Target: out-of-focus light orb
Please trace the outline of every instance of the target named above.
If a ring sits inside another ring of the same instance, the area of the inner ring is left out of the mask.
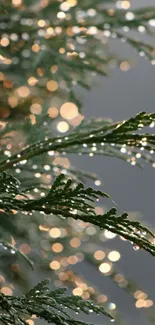
[[[49,264],[50,268],[54,270],[58,270],[60,267],[60,263],[57,261],[55,260],[53,261]]]
[[[94,184],[97,186],[100,186],[101,185],[101,181],[99,180],[95,180]]]
[[[6,47],[9,45],[9,41],[8,38],[4,37],[3,37],[0,42],[1,46]]]
[[[77,4],[77,0],[67,0],[67,1],[71,7],[75,6]]]
[[[30,91],[28,87],[24,86],[21,86],[20,89],[19,87],[17,91],[19,96],[23,98],[25,98],[29,96],[30,95]]]
[[[57,238],[61,236],[61,230],[58,228],[52,228],[51,230],[50,228],[49,235],[53,238]]]
[[[84,291],[80,288],[76,288],[74,289],[73,289],[72,293],[74,294],[72,295],[78,296],[82,296],[83,292]]]
[[[57,108],[55,107],[51,107],[48,109],[48,113],[49,117],[54,118],[58,116],[59,112]]]
[[[116,237],[116,234],[112,233],[111,231],[105,230],[104,233],[105,237],[109,239],[112,239]]]
[[[35,86],[38,81],[35,77],[32,76],[28,78],[28,84],[31,86]]]
[[[145,300],[144,299],[141,299],[137,300],[135,304],[136,308],[143,308],[145,305]]]
[[[80,246],[81,244],[81,243],[80,239],[75,237],[76,238],[72,238],[70,241],[70,245],[74,248],[76,248]]]
[[[121,256],[119,252],[117,251],[111,251],[108,255],[109,260],[113,262],[115,262],[119,260]]]
[[[100,250],[97,250],[94,254],[94,258],[97,260],[103,260],[105,256],[105,255],[104,251]]]
[[[0,290],[0,292],[4,294],[4,295],[8,295],[11,296],[13,292],[12,289],[6,286],[7,287],[2,287]]]
[[[108,306],[110,310],[112,310],[116,309],[116,304],[113,303],[109,303],[109,306]]]
[[[111,265],[108,263],[102,263],[101,265],[100,263],[99,270],[100,272],[105,274],[110,272],[111,268]]]
[[[62,11],[60,12],[58,12],[57,17],[60,19],[64,19],[66,16],[66,14]]]
[[[121,8],[126,10],[130,8],[131,5],[129,1],[125,0],[121,2]]]
[[[36,114],[40,114],[42,111],[42,106],[40,104],[36,103],[35,103],[31,105],[30,109],[31,113]]]
[[[22,5],[23,1],[21,0],[12,0],[12,3],[14,7],[18,7]]]
[[[58,84],[55,80],[51,80],[47,82],[46,86],[49,91],[53,92],[57,90],[58,88]]]
[[[71,7],[68,1],[63,2],[60,6],[60,9],[63,11],[68,11],[70,8]]]
[[[125,16],[126,18],[126,20],[131,21],[135,19],[135,15],[131,12],[127,12]]]
[[[120,63],[120,69],[125,72],[126,70],[127,72],[130,68],[130,66],[128,62],[124,61]]]
[[[153,302],[153,301],[148,299],[148,300],[145,301],[144,306],[146,308],[152,307],[154,303]]]
[[[63,251],[63,245],[60,243],[55,243],[52,245],[52,249],[55,253],[59,253]]]
[[[147,299],[148,295],[144,292],[140,290],[136,290],[138,291],[135,291],[134,296],[135,299],[139,300],[140,299],[145,299],[143,300]]]
[[[26,320],[26,324],[27,323],[30,325],[34,325],[34,321],[30,319]]]
[[[39,28],[40,27],[44,27],[46,24],[47,23],[43,20],[39,20],[38,23]]]
[[[57,130],[62,133],[64,133],[68,131],[69,130],[69,126],[67,122],[63,121],[62,121],[58,123],[57,126]]]
[[[60,109],[60,113],[62,117],[69,120],[75,118],[77,115],[78,117],[79,112],[78,114],[78,109],[76,105],[74,103],[70,102],[67,102],[63,104]]]
[[[30,245],[29,245],[25,243],[23,244],[21,244],[19,248],[21,252],[25,254],[29,254],[31,252],[31,248]]]
[[[150,19],[148,23],[149,23],[150,26],[155,27],[155,19]]]

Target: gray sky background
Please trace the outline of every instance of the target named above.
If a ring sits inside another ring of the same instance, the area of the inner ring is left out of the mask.
[[[131,58],[136,59],[137,63],[135,67],[127,72],[123,72],[118,69],[111,69],[110,78],[98,78],[94,80],[91,92],[80,91],[80,96],[84,106],[84,111],[87,118],[94,116],[97,117],[109,117],[115,120],[120,120],[128,118],[141,111],[151,112],[155,112],[155,67],[150,64],[147,60],[139,57],[133,49],[124,46],[122,56],[125,55]],[[73,163],[77,166],[88,170],[97,172],[104,183],[104,190],[111,194],[114,200],[118,203],[122,210],[133,211],[140,211],[142,218],[155,228],[155,207],[154,203],[155,187],[155,169],[146,164],[143,170],[136,167],[115,159],[103,157],[94,157],[92,158],[80,157],[72,158]],[[150,255],[143,251],[135,252],[129,243],[125,243],[119,240],[115,240],[110,242],[110,247],[115,248],[119,248],[122,258],[118,264],[120,271],[133,280],[142,288],[149,293],[149,297],[155,301],[155,259]],[[100,276],[99,273],[88,265],[79,266],[79,271],[88,277],[93,283],[110,296],[112,301],[115,302],[125,318],[127,325],[135,324],[136,325],[148,325],[148,318],[143,310],[134,308],[134,300],[119,289],[106,277]],[[155,1],[143,1],[131,1],[139,6],[144,5],[155,5]],[[111,323],[106,320],[100,319],[100,323],[107,325]],[[113,49],[118,51],[119,47],[118,43],[113,45]],[[152,308],[153,313],[155,317],[155,309]]]

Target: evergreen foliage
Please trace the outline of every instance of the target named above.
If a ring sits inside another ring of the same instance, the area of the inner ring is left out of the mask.
[[[57,115],[53,116],[49,108],[53,103],[53,93],[64,103],[69,100],[81,110],[81,103],[77,97],[75,85],[88,89],[91,87],[90,77],[97,74],[107,76],[110,67],[120,65],[123,59],[119,58],[108,49],[107,42],[109,38],[128,43],[142,56],[146,57],[154,64],[155,49],[153,45],[143,40],[140,34],[154,36],[152,28],[155,24],[155,8],[136,9],[131,12],[118,8],[115,1],[87,0],[73,0],[61,1],[57,0],[13,1],[4,0],[0,5],[0,34],[1,46],[0,61],[1,65],[0,78],[0,143],[1,147],[0,164],[0,209],[1,219],[0,240],[1,268],[7,280],[11,278],[17,285],[23,283],[27,289],[30,282],[20,264],[24,258],[27,269],[27,261],[32,268],[43,271],[52,268],[49,245],[57,244],[54,240],[62,236],[50,238],[52,228],[68,234],[61,237],[59,246],[65,247],[68,258],[75,264],[82,260],[83,254],[94,266],[94,261],[87,250],[82,245],[80,252],[74,253],[75,247],[68,246],[68,241],[79,235],[83,239],[89,227],[93,227],[95,235],[88,239],[89,243],[95,242],[105,231],[119,236],[130,242],[136,250],[141,248],[155,256],[154,235],[144,224],[134,220],[125,212],[119,212],[113,207],[102,213],[96,213],[96,202],[100,199],[111,199],[107,193],[84,185],[85,180],[94,181],[96,186],[100,184],[98,176],[70,165],[66,167],[60,163],[54,163],[57,157],[62,158],[74,154],[91,156],[98,155],[119,158],[133,165],[141,166],[141,162],[149,162],[155,167],[154,151],[155,143],[155,135],[149,131],[155,126],[155,113],[141,112],[131,119],[115,122],[104,118],[87,120],[79,113],[80,122],[63,136],[56,134],[54,125]],[[27,320],[34,315],[56,325],[84,325],[88,323],[77,320],[70,312],[103,314],[120,325],[121,321],[118,313],[110,313],[106,307],[97,305],[89,300],[84,300],[77,295],[67,296],[64,288],[48,290],[49,281],[45,280],[21,296],[0,293],[0,320],[3,325],[18,325],[27,324]],[[63,260],[63,272],[53,274],[53,279],[63,279],[71,289],[75,286],[77,275],[68,269],[68,264]],[[23,238],[29,248],[37,249],[41,256],[32,253],[30,257],[20,248]],[[97,294],[90,290],[89,297],[99,302]],[[110,278],[115,281],[117,273],[114,268]],[[133,294],[133,287],[128,284],[125,289]],[[37,97],[43,105],[33,106]],[[132,31],[139,34],[139,39],[133,37]],[[56,259],[57,266],[62,264]],[[52,270],[57,271],[59,267]]]

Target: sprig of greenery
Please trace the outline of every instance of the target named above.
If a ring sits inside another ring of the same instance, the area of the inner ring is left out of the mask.
[[[6,170],[14,166],[21,161],[26,161],[29,159],[50,151],[64,153],[85,153],[90,155],[99,154],[115,156],[126,160],[132,163],[136,164],[136,158],[140,158],[152,162],[154,161],[150,154],[154,154],[155,142],[155,138],[154,134],[146,133],[140,133],[139,131],[146,127],[153,127],[155,124],[155,114],[151,113],[141,112],[134,117],[124,121],[113,123],[109,123],[105,125],[105,121],[103,119],[103,126],[100,120],[98,128],[96,121],[94,127],[89,120],[88,125],[84,122],[73,132],[67,136],[51,138],[46,137],[46,140],[34,143],[16,154],[11,156],[0,163],[0,171]],[[123,155],[124,151],[126,155]]]
[[[11,212],[12,208],[18,211],[29,212],[39,211],[46,214],[52,214],[64,218],[73,218],[76,220],[80,219],[84,222],[88,222],[101,228],[102,229],[106,229],[119,235],[131,242],[139,248],[142,248],[154,255],[155,255],[155,247],[151,240],[147,238],[149,236],[154,237],[153,233],[147,228],[143,226],[137,221],[128,220],[128,213],[123,213],[122,215],[118,215],[115,208],[110,209],[108,212],[102,215],[96,215],[94,207],[94,202],[100,197],[110,197],[106,193],[90,188],[85,188],[82,183],[75,185],[74,181],[65,179],[65,175],[61,174],[56,179],[48,194],[44,197],[37,199],[31,199],[20,196],[20,199],[14,198],[9,198],[4,195],[0,201],[0,208],[7,212]]]
[[[4,325],[8,325],[12,324],[21,325],[27,325],[26,319],[31,316],[35,314],[38,318],[43,319],[48,322],[57,325],[68,325],[72,324],[77,325],[88,325],[88,323],[77,320],[75,318],[71,317],[67,309],[76,313],[83,312],[86,314],[93,312],[97,314],[102,314],[109,317],[113,320],[112,315],[108,312],[101,306],[96,306],[93,302],[84,300],[80,297],[76,296],[65,296],[66,290],[63,288],[51,291],[48,290],[49,280],[44,280],[29,291],[26,295],[18,297],[12,296],[6,296],[0,293],[0,304],[1,308],[0,315],[0,319]]]

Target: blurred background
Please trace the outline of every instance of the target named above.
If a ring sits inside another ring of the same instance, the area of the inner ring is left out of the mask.
[[[134,250],[131,244],[114,237],[111,237],[107,234],[108,241],[97,244],[97,251],[104,251],[104,247],[108,248],[109,252],[113,252],[109,258],[110,261],[116,263],[118,269],[116,281],[111,281],[111,274],[107,264],[100,270],[94,265],[86,261],[77,264],[72,268],[85,278],[102,293],[101,302],[106,300],[107,295],[110,302],[109,309],[114,310],[116,306],[124,318],[126,325],[149,325],[151,319],[153,324],[155,324],[155,286],[154,282],[155,266],[155,259],[145,251],[138,250]],[[76,90],[77,97],[81,99],[84,114],[87,119],[94,117],[109,118],[116,121],[126,119],[137,114],[139,111],[155,112],[155,67],[145,58],[139,56],[136,51],[129,46],[114,40],[115,41],[109,42],[109,48],[124,57],[130,58],[130,66],[126,63],[114,68],[110,70],[108,78],[100,77],[94,77],[91,91],[87,91],[77,87]],[[111,195],[122,211],[125,210],[133,215],[137,215],[140,220],[145,220],[148,226],[155,228],[155,205],[154,207],[155,183],[154,168],[147,163],[143,169],[133,166],[120,160],[107,157],[99,156],[90,157],[73,155],[69,158],[72,165],[90,172],[97,172],[99,178],[102,182],[101,188]],[[34,284],[44,278],[45,274],[52,275],[53,269],[49,272],[39,273],[30,272],[31,283]],[[149,6],[154,5],[154,1],[148,0],[131,0],[131,4],[135,7]],[[124,289],[129,278],[136,284],[137,288],[134,292],[134,298]],[[107,319],[92,315],[89,321],[107,325],[111,322]],[[65,133],[64,129],[66,125],[59,124],[58,131]],[[103,260],[99,252],[96,256],[97,261]],[[148,302],[144,307],[144,298]],[[32,320],[28,324],[33,325]],[[44,324],[40,320],[39,324]],[[87,317],[82,316],[84,320]]]

